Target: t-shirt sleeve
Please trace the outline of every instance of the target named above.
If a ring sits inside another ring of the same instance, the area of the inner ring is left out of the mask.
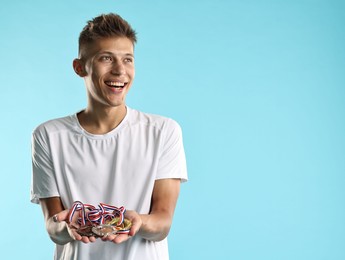
[[[188,180],[185,153],[183,145],[182,130],[178,123],[170,119],[167,123],[165,134],[162,145],[162,150],[161,155],[159,159],[158,168],[156,179],[177,178],[181,179],[182,183]]]
[[[39,204],[39,198],[45,198],[59,196],[59,194],[56,183],[53,164],[49,147],[48,142],[48,137],[46,133],[43,129],[36,129],[32,135],[32,174],[31,197],[31,202]]]

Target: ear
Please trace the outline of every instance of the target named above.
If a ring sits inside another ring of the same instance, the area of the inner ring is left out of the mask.
[[[87,74],[84,68],[84,64],[82,60],[80,59],[74,59],[73,62],[73,68],[75,72],[75,73],[81,77],[83,77],[87,75]]]

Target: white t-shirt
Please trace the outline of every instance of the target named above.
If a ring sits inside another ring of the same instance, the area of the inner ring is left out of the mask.
[[[31,202],[39,203],[39,198],[60,197],[65,208],[70,208],[74,201],[79,201],[97,206],[101,202],[116,206],[123,206],[127,209],[134,210],[141,214],[149,214],[152,193],[155,181],[159,179],[176,178],[187,181],[187,174],[185,156],[183,146],[181,129],[174,120],[155,115],[143,113],[127,107],[127,113],[124,119],[113,131],[103,135],[96,135],[88,133],[80,126],[76,114],[66,117],[49,121],[37,127],[33,133],[32,140],[32,153],[33,173],[31,193]],[[167,241],[154,242],[135,236],[126,242],[118,245],[110,242],[104,242],[99,239],[94,243],[86,244],[76,241],[67,244],[63,246],[56,245],[55,259],[77,259],[84,260],[99,259],[140,260],[169,259]]]

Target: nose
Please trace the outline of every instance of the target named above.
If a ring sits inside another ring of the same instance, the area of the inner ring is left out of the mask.
[[[125,72],[125,67],[123,63],[120,61],[116,61],[115,63],[114,61],[112,68],[111,73],[115,75],[124,75],[126,71]]]

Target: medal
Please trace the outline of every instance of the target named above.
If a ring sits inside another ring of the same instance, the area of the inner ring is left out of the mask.
[[[90,237],[93,236],[97,237],[101,237],[106,236],[112,234],[128,234],[132,225],[131,221],[124,218],[125,208],[123,207],[118,208],[107,204],[101,203],[96,207],[92,205],[88,204],[84,204],[79,201],[75,201],[70,210],[68,218],[70,225],[74,224],[80,228],[77,228],[78,235]]]
[[[82,226],[84,227],[79,227],[81,228],[77,229],[77,233],[81,235],[82,236],[88,236],[86,237],[94,236],[94,234],[92,230],[93,227],[91,226]]]
[[[99,226],[92,227],[92,232],[98,236],[103,237],[103,236],[107,236],[111,234],[116,234],[117,231],[115,227],[111,225],[107,224],[103,224],[101,225],[97,225]]]

